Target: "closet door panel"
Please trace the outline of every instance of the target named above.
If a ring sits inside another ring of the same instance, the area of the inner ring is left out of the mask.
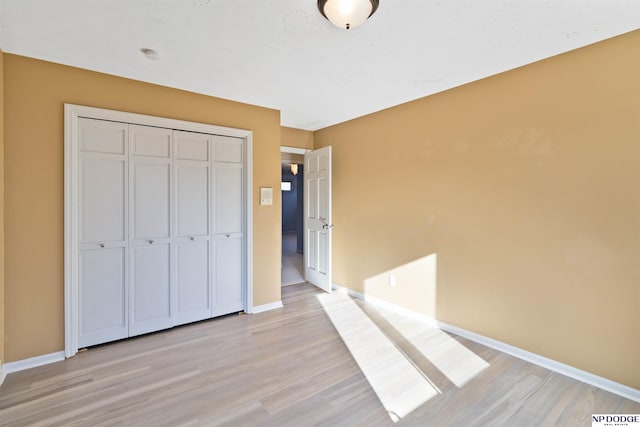
[[[211,317],[210,271],[209,266],[210,253],[209,248],[210,241],[205,240],[191,242],[187,242],[176,245],[177,270],[177,284],[176,325],[204,319]]]
[[[212,314],[211,305],[211,232],[211,168],[210,157],[211,135],[190,132],[174,131],[175,150],[174,155],[175,220],[176,272],[176,304],[175,323],[185,323],[210,318]]]
[[[176,197],[177,207],[176,211],[177,223],[177,236],[189,237],[194,236],[209,235],[209,169],[208,165],[191,165],[180,165],[176,167]]]
[[[126,199],[125,194],[126,172],[126,161],[119,159],[97,158],[86,157],[81,160],[80,169],[80,241],[83,243],[113,241],[125,241],[125,217]]]
[[[128,132],[128,124],[90,119],[79,118],[78,212],[79,225],[78,286],[78,341],[80,348],[123,338],[128,335],[127,296],[127,251],[128,167],[126,144]]]
[[[169,265],[170,261],[170,248],[168,244],[155,245],[151,245],[132,248],[131,268],[132,272],[130,283],[132,289],[130,301],[130,325],[129,332],[130,336],[136,335],[167,328],[172,326],[171,317],[171,294]]]
[[[133,239],[170,238],[170,165],[166,163],[153,163],[136,160],[133,166],[132,174],[133,178],[132,195],[132,207],[133,211],[132,222]]]
[[[131,154],[130,165],[130,239],[129,332],[131,336],[172,327],[175,301],[175,291],[172,278],[172,192],[172,161],[171,156],[172,130],[145,126],[130,125],[130,148]]]
[[[220,136],[215,136],[215,161],[219,162],[242,164],[243,160],[243,139],[234,137]]]
[[[87,152],[107,154],[116,154],[125,155],[128,137],[128,124],[124,123],[85,118],[78,118],[79,128],[79,148],[80,152]]]
[[[243,240],[237,237],[221,235],[217,237],[215,241],[215,286],[214,309],[214,316],[222,315],[240,311],[244,309],[243,298],[243,275],[242,254]]]
[[[238,138],[217,136],[214,139],[214,201],[214,240],[215,244],[214,257],[214,315],[222,315],[239,311],[244,308],[244,266],[243,262],[244,232],[243,226],[244,220],[244,193],[243,186],[244,182],[243,165],[244,155],[243,140]]]
[[[106,249],[84,250],[80,252],[80,261],[79,316],[79,346],[84,347],[128,337],[127,316],[127,299],[125,283],[125,248],[120,247]]]
[[[243,172],[241,167],[227,166],[217,166],[215,172],[215,206],[216,206],[214,219],[216,233],[237,233],[242,232],[243,210],[243,204],[242,199],[243,193],[242,189],[243,177]]]
[[[210,160],[209,156],[211,135],[179,131],[174,131],[174,138],[176,145],[176,150],[175,159],[180,160],[192,160],[208,162]]]
[[[169,159],[171,156],[171,148],[172,132],[170,129],[148,126],[130,125],[130,149],[133,156],[162,158]]]

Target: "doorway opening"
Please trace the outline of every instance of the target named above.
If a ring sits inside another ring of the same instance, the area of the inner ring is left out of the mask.
[[[303,213],[304,189],[304,149],[296,149],[282,146],[281,159],[282,225],[282,257],[281,286],[287,286],[305,282],[304,275],[304,260],[303,256],[304,246],[304,220]]]

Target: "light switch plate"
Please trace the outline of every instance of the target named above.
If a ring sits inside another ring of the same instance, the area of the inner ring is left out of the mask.
[[[260,190],[260,205],[272,205],[273,203],[273,189],[270,187],[261,187]]]

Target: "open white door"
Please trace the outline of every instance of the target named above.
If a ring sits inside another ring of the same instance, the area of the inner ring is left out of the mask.
[[[304,197],[304,225],[305,235],[304,240],[305,280],[327,292],[331,292],[332,282],[331,266],[332,230],[332,219],[331,196],[332,183],[331,178],[331,146],[305,153],[304,180],[305,184]]]

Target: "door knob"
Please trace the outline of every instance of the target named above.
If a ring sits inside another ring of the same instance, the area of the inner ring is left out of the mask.
[[[154,244],[156,242],[153,240],[149,240],[150,245],[151,244]]]
[[[195,239],[194,235],[193,237],[192,235],[190,238],[191,241],[194,241]]]
[[[322,228],[326,230],[331,229],[334,227],[332,223],[332,225],[324,224],[323,224]]]
[[[100,243],[99,245],[101,248],[105,248],[105,244],[104,243]]]

